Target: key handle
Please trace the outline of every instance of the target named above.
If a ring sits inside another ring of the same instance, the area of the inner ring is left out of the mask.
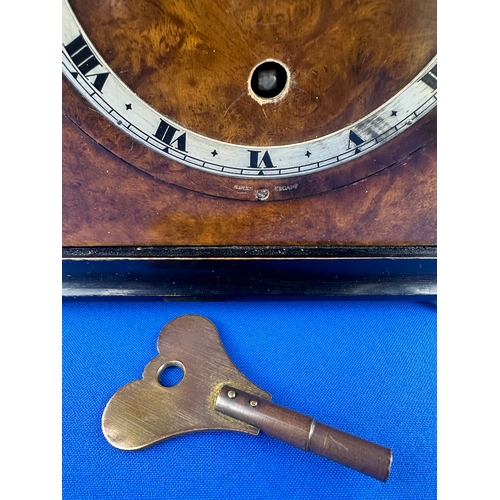
[[[312,452],[382,481],[386,481],[389,475],[392,462],[391,450],[317,422],[312,418],[271,403],[271,396],[247,379],[230,360],[222,344],[215,326],[206,318],[196,315],[186,315],[174,319],[164,327],[160,334],[157,346],[160,354],[148,363],[141,379],[130,383],[118,390],[108,402],[102,417],[102,429],[107,440],[114,446],[123,450],[138,450],[175,435],[204,430],[232,430],[257,435],[261,429],[266,434],[306,451]],[[183,379],[177,384],[167,388],[159,382],[163,369],[173,365],[183,370]]]
[[[221,342],[215,325],[209,319],[196,315],[183,315],[169,322],[162,330],[158,338],[157,347],[160,355],[151,360],[145,368],[141,380],[134,381],[119,389],[111,398],[105,408],[102,419],[102,430],[107,440],[115,447],[124,450],[138,450],[175,435],[204,430],[233,430],[255,435],[259,434],[259,429],[242,421],[230,418],[214,410],[215,402],[221,388],[226,384],[238,387],[270,401],[271,395],[258,387],[246,378],[230,360]],[[176,366],[182,369],[184,373],[182,380],[172,387],[166,387],[160,383],[160,376],[163,370],[170,366]]]

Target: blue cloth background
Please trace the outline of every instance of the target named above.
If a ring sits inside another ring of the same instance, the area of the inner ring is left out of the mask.
[[[63,306],[63,499],[72,499],[243,499],[432,499],[436,497],[436,309],[432,304],[406,301],[200,302],[163,302],[119,301],[67,302]],[[176,437],[140,451],[128,452],[115,449],[107,443],[101,431],[101,416],[108,399],[124,384],[140,378],[145,365],[156,355],[156,340],[161,329],[168,321],[182,314],[201,314],[213,321],[232,360],[249,379],[272,394],[274,402],[314,417],[319,421],[391,448],[395,459],[388,483],[382,483],[322,458],[296,449],[261,434],[257,436],[221,431],[195,433]]]

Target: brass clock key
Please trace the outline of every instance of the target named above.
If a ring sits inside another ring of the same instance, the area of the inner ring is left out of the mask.
[[[137,450],[173,436],[201,430],[233,430],[255,435],[261,430],[266,434],[306,451],[310,451],[379,480],[387,481],[392,461],[391,450],[320,423],[309,417],[271,403],[271,396],[247,379],[230,360],[222,344],[215,326],[206,318],[196,315],[186,315],[174,319],[164,327],[160,334],[157,345],[160,354],[149,362],[144,371],[142,379],[131,382],[118,390],[108,402],[102,417],[102,429],[107,440],[115,447],[124,450]],[[163,371],[173,366],[180,368],[183,374],[181,381],[171,386],[162,383],[161,378]]]

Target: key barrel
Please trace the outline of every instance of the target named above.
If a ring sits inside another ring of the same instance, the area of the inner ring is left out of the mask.
[[[323,424],[308,416],[293,411],[233,387],[224,386],[218,395],[215,405],[215,410],[259,428],[263,433],[305,451],[309,451],[384,482],[388,479],[392,461],[392,453],[390,449],[381,446]]]

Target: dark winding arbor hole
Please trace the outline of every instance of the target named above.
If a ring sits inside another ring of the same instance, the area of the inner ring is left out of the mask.
[[[266,61],[255,68],[255,69],[251,77],[250,85],[254,93],[259,97],[266,99],[274,98],[280,94],[286,86],[288,77],[285,67],[276,61]]]

